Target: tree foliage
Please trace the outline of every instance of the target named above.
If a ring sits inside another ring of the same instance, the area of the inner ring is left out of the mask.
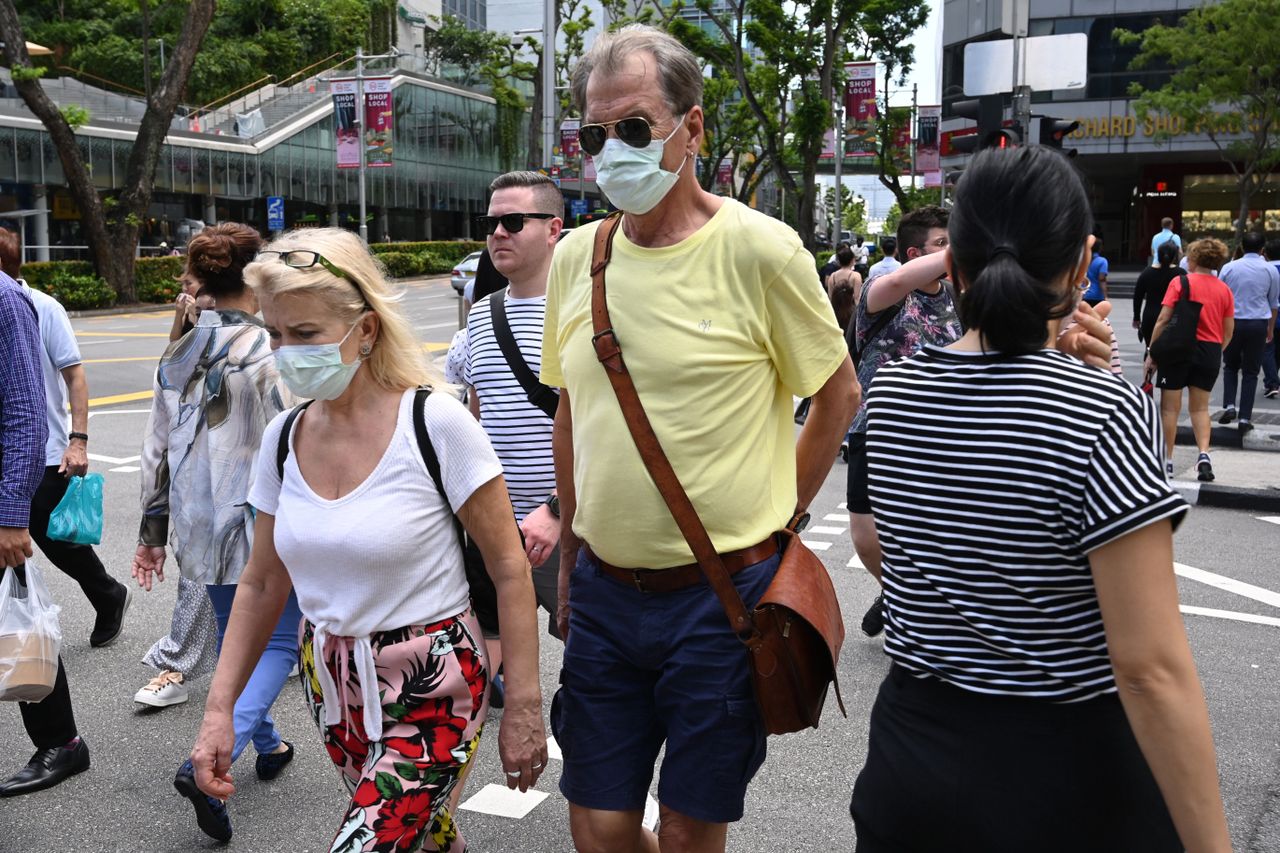
[[[395,0],[221,0],[181,97],[193,106],[205,105],[270,75],[281,81],[304,67],[336,54],[351,56],[359,45],[372,53],[387,49],[394,20]],[[24,0],[19,18],[30,40],[51,48],[55,55],[36,64],[63,65],[107,79],[139,92],[157,86],[162,76],[161,40],[168,60],[176,48],[189,4],[180,0],[157,0],[143,4],[135,0]]]
[[[1131,67],[1140,68],[1164,62],[1173,69],[1172,78],[1160,89],[1146,90],[1135,82],[1130,93],[1137,98],[1134,108],[1142,121],[1153,113],[1177,117],[1188,127],[1208,135],[1237,179],[1239,210],[1236,231],[1237,244],[1244,231],[1252,198],[1267,184],[1273,170],[1280,165],[1280,28],[1275,25],[1275,0],[1225,0],[1191,9],[1176,26],[1155,25],[1140,33],[1122,32],[1118,36],[1122,41],[1141,45]]]
[[[865,234],[867,221],[866,216],[866,200],[860,196],[855,197],[848,186],[841,184],[840,189],[840,208],[841,230],[847,230],[855,234]],[[835,186],[826,187],[823,197],[823,207],[828,225],[834,212],[835,200]]]
[[[899,201],[892,205],[887,215],[881,230],[885,234],[896,234],[897,227],[902,215],[925,206],[938,204],[940,199],[940,192],[939,188],[908,187],[903,189],[903,194]]]

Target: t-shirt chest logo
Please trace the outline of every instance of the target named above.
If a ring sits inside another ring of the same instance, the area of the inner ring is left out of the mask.
[[[698,327],[704,334],[710,330],[712,324],[711,320],[707,319],[703,319],[698,323]]]

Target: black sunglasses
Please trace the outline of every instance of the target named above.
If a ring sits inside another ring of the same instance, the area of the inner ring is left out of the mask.
[[[602,151],[608,136],[608,129],[612,127],[618,139],[630,146],[637,148],[645,148],[654,140],[652,126],[646,118],[636,116],[603,123],[582,124],[579,129],[579,144],[586,153],[594,157]]]
[[[492,216],[484,215],[477,217],[477,221],[487,236],[495,234],[499,223],[510,234],[518,233],[523,230],[524,220],[529,218],[545,220],[555,218],[555,214],[545,213],[510,213],[499,216]]]

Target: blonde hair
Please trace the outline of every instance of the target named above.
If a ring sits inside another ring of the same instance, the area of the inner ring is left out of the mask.
[[[1229,258],[1229,250],[1225,243],[1218,239],[1209,237],[1197,240],[1191,243],[1187,248],[1186,252],[1189,263],[1201,268],[1215,270],[1220,270]]]
[[[438,369],[429,361],[408,320],[398,305],[404,292],[393,289],[381,264],[355,234],[338,228],[290,230],[264,246],[262,251],[314,251],[350,276],[348,280],[335,275],[319,264],[303,269],[288,266],[275,257],[263,258],[248,265],[244,271],[245,280],[257,294],[273,296],[286,293],[303,293],[319,299],[344,323],[354,324],[363,313],[373,313],[379,319],[379,331],[366,362],[370,377],[378,386],[391,391],[402,391],[424,385],[443,390],[449,387]]]

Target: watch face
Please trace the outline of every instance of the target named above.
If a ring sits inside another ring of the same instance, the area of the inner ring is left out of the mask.
[[[558,518],[560,517],[560,503],[558,497],[553,495],[547,499],[546,503],[552,515]]]

